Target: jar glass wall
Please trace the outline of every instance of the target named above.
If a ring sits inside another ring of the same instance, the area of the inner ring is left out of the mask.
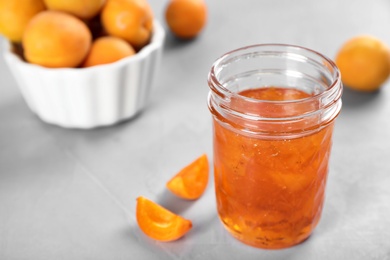
[[[289,247],[304,241],[312,232],[320,218],[323,207],[334,120],[340,112],[342,87],[339,71],[331,60],[314,51],[297,46],[278,44],[265,44],[245,47],[225,54],[213,64],[208,79],[210,90],[208,103],[213,119],[214,173],[218,213],[223,224],[232,235],[245,243],[262,248],[280,248]]]

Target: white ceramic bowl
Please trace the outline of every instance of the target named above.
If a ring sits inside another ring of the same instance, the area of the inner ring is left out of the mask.
[[[2,54],[14,77],[29,108],[45,122],[69,128],[91,128],[111,125],[130,118],[134,116],[144,108],[147,103],[150,92],[161,58],[165,33],[163,27],[158,22],[154,20],[154,29],[151,42],[135,55],[110,64],[84,68],[66,68],[52,69],[24,62],[19,56],[12,52],[12,48],[9,43],[3,44]]]

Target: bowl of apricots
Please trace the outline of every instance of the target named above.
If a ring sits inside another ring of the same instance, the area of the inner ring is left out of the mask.
[[[159,67],[165,35],[164,29],[154,17],[152,10],[147,0],[22,0],[14,1],[0,0],[0,35],[3,36],[2,54],[28,106],[39,118],[48,123],[68,128],[82,128],[86,129],[112,125],[133,117],[143,110],[147,104],[154,80]]]

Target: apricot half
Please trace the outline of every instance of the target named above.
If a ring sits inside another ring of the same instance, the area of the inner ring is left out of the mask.
[[[176,240],[180,238],[186,234],[192,227],[192,222],[170,211],[156,203],[142,196],[137,198],[136,215],[137,222],[140,228],[147,236],[156,240],[162,241],[166,242]]]
[[[207,186],[209,177],[209,165],[207,156],[208,155],[204,154],[178,172],[173,178],[168,181],[166,185],[168,189],[174,194],[179,197],[185,199],[193,200],[199,198],[204,192]]]

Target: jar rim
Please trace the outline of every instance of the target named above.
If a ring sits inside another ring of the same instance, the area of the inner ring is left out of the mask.
[[[224,54],[215,60],[210,70],[208,78],[211,83],[210,88],[216,91],[224,96],[235,97],[239,97],[240,99],[255,103],[282,104],[291,104],[313,100],[320,99],[324,96],[327,96],[334,92],[336,88],[340,85],[341,81],[340,71],[334,61],[322,54],[316,51],[309,48],[297,45],[290,44],[276,43],[264,43],[260,44],[255,44],[242,47],[232,50]],[[333,70],[333,81],[329,84],[328,88],[321,92],[314,95],[307,97],[299,99],[285,100],[266,100],[248,97],[241,95],[238,93],[230,90],[220,83],[216,75],[216,68],[225,60],[232,55],[241,51],[258,48],[260,47],[283,47],[291,49],[300,50],[313,54],[326,61],[330,65]]]
[[[341,109],[342,103],[341,99],[343,87],[339,70],[334,62],[323,54],[305,47],[296,45],[271,43],[251,45],[233,50],[223,55],[214,62],[208,76],[208,82],[210,90],[208,97],[208,106],[216,121],[232,130],[253,136],[272,139],[280,136],[292,138],[310,134],[317,131],[330,124],[338,115]],[[260,87],[290,88],[304,91],[310,89],[311,91],[309,97],[285,100],[271,100],[254,98],[243,95],[240,90],[257,89],[257,82]],[[274,81],[271,75],[279,75],[282,80],[279,85],[278,80]],[[299,80],[306,80],[302,87],[298,84]],[[259,81],[253,81],[253,75],[259,76]],[[250,60],[259,61],[264,58],[259,64]],[[300,69],[300,64],[305,64],[304,68]],[[242,79],[249,79],[248,84]],[[287,81],[291,78],[296,80]],[[261,76],[265,77],[263,82]]]

